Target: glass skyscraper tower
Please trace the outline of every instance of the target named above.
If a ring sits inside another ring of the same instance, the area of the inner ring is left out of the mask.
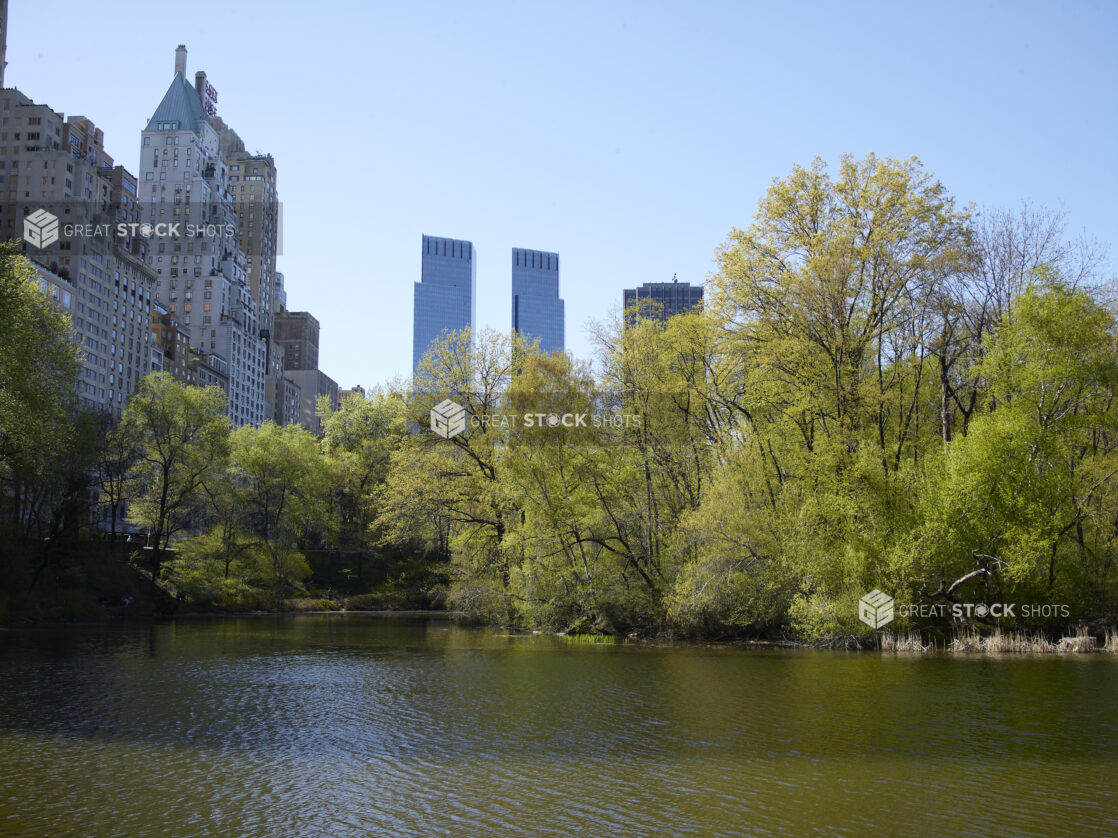
[[[414,284],[413,369],[413,374],[430,345],[452,331],[458,331],[474,324],[476,297],[476,252],[471,242],[424,235],[422,241],[422,264],[421,281]]]
[[[559,255],[555,253],[516,248],[512,249],[512,330],[523,335],[530,341],[538,340],[540,350],[546,354],[565,349],[565,316],[564,301],[559,298]]]

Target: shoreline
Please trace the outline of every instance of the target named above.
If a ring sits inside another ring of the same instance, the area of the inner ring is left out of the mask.
[[[150,619],[154,621],[166,621],[184,618],[225,618],[283,616],[318,615],[349,616],[365,615],[382,617],[421,618],[455,620],[459,615],[455,612],[433,609],[391,609],[351,610],[341,609],[299,610],[286,610],[220,611],[194,611],[170,614],[156,615]]]
[[[995,628],[982,634],[972,626],[941,630],[926,630],[901,633],[879,632],[868,636],[848,635],[809,641],[799,641],[786,638],[720,639],[663,635],[622,635],[544,631],[508,626],[472,626],[506,633],[508,637],[551,637],[575,644],[598,645],[624,645],[654,648],[703,648],[715,650],[785,650],[891,654],[895,656],[1023,657],[1107,654],[1118,654],[1118,629],[1105,625],[1090,631],[1082,624],[1064,627],[1054,641],[1053,635],[1040,631]],[[293,610],[213,611],[191,611],[169,614],[109,615],[101,619],[18,619],[0,622],[0,632],[15,629],[59,625],[155,624],[181,620],[229,619],[302,616],[385,619],[423,619],[460,623],[462,616],[460,612],[432,609],[335,609]]]

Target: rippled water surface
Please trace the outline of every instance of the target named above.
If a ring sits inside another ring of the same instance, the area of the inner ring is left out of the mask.
[[[0,631],[0,834],[36,836],[581,835],[1118,835],[1118,656],[959,659],[793,651],[602,646],[463,628],[438,620],[312,615],[296,617],[186,620],[149,626],[54,627]]]

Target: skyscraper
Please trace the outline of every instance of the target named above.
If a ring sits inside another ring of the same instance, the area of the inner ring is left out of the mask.
[[[220,152],[229,169],[229,188],[238,219],[238,231],[247,259],[246,273],[251,293],[258,304],[258,321],[263,334],[272,329],[272,316],[277,307],[274,300],[276,266],[279,249],[279,203],[277,189],[277,169],[272,154],[254,154],[247,152],[240,136],[219,117],[212,117],[211,122],[218,134]]]
[[[476,252],[471,242],[424,235],[422,239],[422,257],[421,280],[414,287],[413,372],[417,369],[429,347],[448,333],[473,326],[476,300]]]
[[[273,416],[277,398],[282,398],[279,382],[283,372],[282,354],[274,343],[272,316],[277,307],[274,299],[276,271],[280,231],[279,204],[277,189],[277,169],[272,154],[249,154],[241,137],[219,117],[213,116],[210,121],[218,135],[220,155],[228,166],[230,196],[237,215],[240,247],[246,254],[246,274],[250,293],[257,306],[257,323],[266,354],[265,401],[265,416]]]
[[[244,233],[232,192],[229,164],[221,152],[221,135],[214,124],[216,93],[203,72],[197,73],[193,87],[185,80],[187,52],[183,45],[176,50],[174,79],[142,134],[140,195],[146,220],[157,230],[152,240],[158,297],[191,336],[192,346],[200,355],[217,356],[218,366],[227,366],[228,382],[227,411],[235,426],[260,423],[271,414],[265,403],[267,344],[260,332],[260,306],[249,283],[248,258],[240,242]]]
[[[669,282],[645,283],[636,289],[623,289],[623,303],[624,319],[626,323],[630,323],[634,316],[646,317],[665,321],[672,316],[686,312],[702,305],[703,297],[703,286],[693,286],[689,283],[680,283],[673,275],[673,280]]]
[[[540,350],[545,353],[563,351],[565,347],[565,311],[564,302],[559,296],[559,258],[558,253],[512,248],[512,331],[526,337],[529,341],[538,340]]]

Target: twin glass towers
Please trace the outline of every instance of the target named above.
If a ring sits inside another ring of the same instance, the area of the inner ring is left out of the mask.
[[[423,235],[421,280],[414,285],[413,369],[417,369],[429,346],[446,334],[475,324],[476,304],[476,267],[477,253],[471,242]],[[540,350],[545,353],[564,351],[564,301],[559,298],[559,257],[557,253],[514,248],[512,252],[512,330],[523,335],[530,341],[538,340]]]

